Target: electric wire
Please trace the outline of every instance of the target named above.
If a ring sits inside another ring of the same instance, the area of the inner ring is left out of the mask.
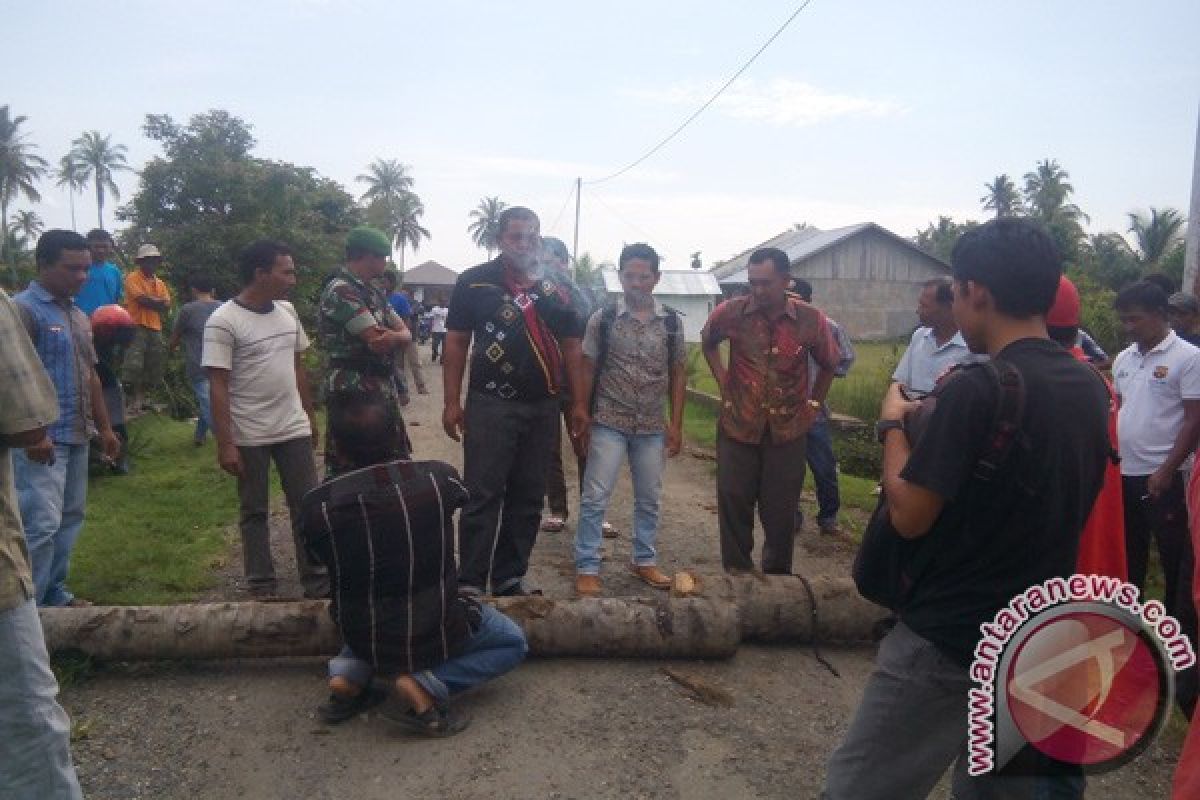
[[[667,136],[640,157],[625,167],[605,177],[595,180],[583,181],[587,185],[596,185],[616,178],[630,171],[651,157],[677,136],[718,99],[757,59],[784,31],[798,15],[808,7],[813,0],[804,0],[788,18],[740,68],[703,104]]]

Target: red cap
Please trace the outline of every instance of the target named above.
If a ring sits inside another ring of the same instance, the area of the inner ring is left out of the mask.
[[[1046,323],[1048,327],[1077,327],[1080,323],[1080,309],[1081,305],[1078,291],[1072,282],[1064,275],[1060,279],[1054,302],[1046,316]]]

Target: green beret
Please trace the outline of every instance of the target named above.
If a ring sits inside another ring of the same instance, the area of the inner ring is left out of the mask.
[[[378,229],[367,226],[361,226],[353,229],[349,232],[346,241],[346,249],[357,248],[379,256],[390,257],[392,252],[391,242],[388,236]]]

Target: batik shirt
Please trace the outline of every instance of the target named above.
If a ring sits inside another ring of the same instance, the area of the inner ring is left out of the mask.
[[[720,304],[711,314],[702,333],[703,340],[710,348],[727,339],[730,343],[728,374],[719,424],[722,433],[734,440],[750,444],[760,444],[768,431],[772,443],[789,442],[806,433],[815,420],[816,413],[809,403],[809,356],[821,367],[833,371],[837,366],[841,355],[822,311],[789,294],[782,313],[770,320],[751,296],[738,297]]]
[[[449,331],[470,332],[473,337],[469,386],[471,392],[481,392],[507,400],[536,401],[559,395],[566,388],[562,385],[560,339],[583,337],[583,322],[572,306],[569,293],[565,286],[550,278],[536,281],[527,288],[517,289],[509,278],[501,257],[463,272],[457,281],[450,303],[446,326]]]

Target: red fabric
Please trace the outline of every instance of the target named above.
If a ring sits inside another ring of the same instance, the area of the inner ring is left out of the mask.
[[[1110,462],[1106,466],[1102,487],[1081,534],[1077,566],[1077,573],[1102,575],[1127,580],[1122,485],[1119,466]],[[1105,380],[1110,398],[1110,409],[1108,431],[1111,446],[1115,449],[1117,445],[1117,405],[1112,386]],[[1079,360],[1088,364],[1086,357],[1080,348],[1076,347],[1070,351]]]
[[[552,395],[557,395],[561,389],[560,382],[563,373],[563,360],[557,339],[538,313],[534,299],[528,293],[528,289],[536,288],[537,284],[523,288],[517,284],[516,277],[510,269],[506,269],[505,274],[506,289],[512,294],[516,305],[522,312],[526,331],[532,346],[542,362],[548,391]]]
[[[1173,800],[1200,800],[1200,715],[1194,715],[1178,763],[1171,796]],[[1187,501],[1193,547],[1195,552],[1200,552],[1200,512],[1200,473],[1200,469],[1193,469],[1187,490]],[[1193,585],[1193,600],[1200,609],[1200,560],[1198,560]]]
[[[1046,318],[1046,325],[1052,327],[1074,327],[1080,324],[1081,303],[1078,291],[1074,285],[1066,276],[1061,276],[1054,303],[1048,312]]]

